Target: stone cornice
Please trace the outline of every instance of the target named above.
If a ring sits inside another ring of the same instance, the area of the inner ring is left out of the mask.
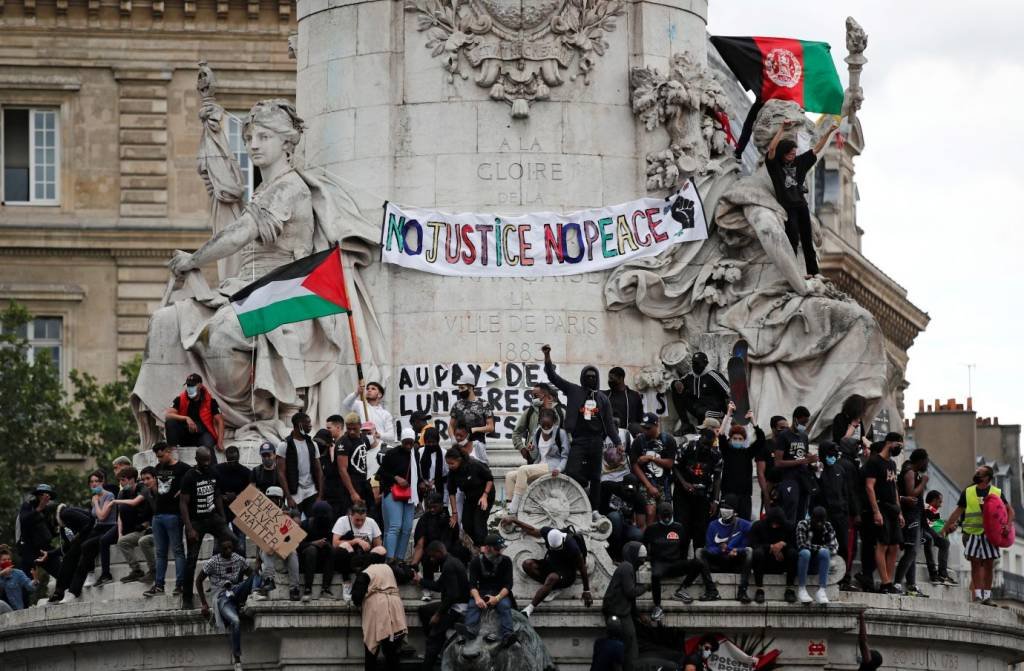
[[[210,231],[205,230],[95,229],[76,229],[58,228],[50,229],[4,226],[0,228],[0,256],[34,256],[157,257],[166,258],[174,249],[196,249],[209,239]]]

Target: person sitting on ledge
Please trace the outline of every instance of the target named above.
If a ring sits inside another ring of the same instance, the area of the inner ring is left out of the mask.
[[[812,562],[819,577],[819,589],[816,596],[817,603],[826,606],[829,602],[826,591],[831,557],[837,553],[839,545],[834,529],[828,520],[825,508],[817,505],[812,511],[810,519],[801,520],[796,526],[796,543],[798,554],[798,579],[799,585],[798,598],[801,603],[808,604],[813,601],[806,588],[807,578]]]
[[[522,611],[528,618],[540,603],[545,600],[552,591],[566,589],[574,583],[578,572],[583,585],[582,598],[585,606],[589,608],[593,602],[586,562],[586,550],[582,537],[571,527],[560,529],[549,527],[536,528],[515,518],[506,517],[502,524],[518,526],[526,535],[541,539],[547,549],[543,559],[527,559],[523,562],[522,569],[527,576],[541,584],[530,603]]]
[[[172,402],[171,406],[165,413],[165,428],[168,444],[174,447],[188,446],[193,447],[205,446],[213,450],[224,451],[223,441],[225,432],[224,421],[217,401],[203,384],[202,377],[195,372],[186,377],[185,388]]]
[[[797,554],[794,544],[794,528],[788,524],[784,511],[779,507],[774,506],[768,509],[765,518],[753,524],[748,535],[748,542],[753,551],[752,556],[752,565],[756,589],[754,601],[759,604],[764,603],[763,577],[767,573],[785,573],[786,577],[785,600],[790,603],[796,603],[796,594],[793,588]]]
[[[353,572],[352,563],[356,556],[365,553],[386,555],[381,530],[376,521],[367,517],[367,508],[365,504],[354,504],[351,508],[349,514],[338,518],[332,529],[332,544],[335,549],[338,572],[342,573],[343,583],[342,599],[347,602],[351,600],[351,584],[350,579]]]
[[[736,599],[744,604],[749,604],[751,600],[747,591],[751,571],[752,549],[748,546],[747,535],[752,527],[751,522],[738,516],[736,510],[738,502],[735,495],[730,494],[725,497],[719,508],[719,517],[708,526],[704,548],[697,550],[697,557],[702,563],[705,585],[705,593],[701,597],[701,601],[713,601],[719,599],[719,594],[711,576],[712,571],[724,571],[731,572],[739,570],[740,580]]]
[[[657,508],[657,522],[646,527],[643,538],[651,563],[651,583],[653,606],[651,617],[655,622],[660,621],[664,615],[661,606],[661,584],[663,579],[673,577],[684,576],[682,583],[673,596],[687,604],[693,601],[687,590],[702,572],[702,565],[698,559],[686,559],[687,548],[683,526],[673,519],[673,505],[667,501],[662,501]]]
[[[497,611],[500,623],[500,648],[509,647],[517,642],[513,624],[512,613],[515,603],[512,595],[513,581],[513,568],[511,559],[503,555],[501,551],[505,546],[505,540],[498,534],[489,534],[480,548],[480,553],[473,558],[469,566],[469,576],[470,598],[468,602],[463,624],[456,625],[456,630],[467,639],[474,639],[479,633],[481,619],[484,611],[491,609]]]

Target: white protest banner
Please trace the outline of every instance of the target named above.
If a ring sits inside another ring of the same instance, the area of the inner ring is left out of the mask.
[[[253,485],[248,485],[229,506],[235,517],[232,523],[239,528],[263,550],[268,553],[274,553],[284,559],[295,550],[299,543],[307,535],[300,525]]]
[[[527,277],[570,275],[610,269],[632,260],[656,255],[679,243],[707,239],[707,222],[701,201],[695,186],[689,181],[670,199],[644,198],[622,204],[564,214],[545,212],[504,217],[493,214],[462,213],[454,214],[428,209],[404,206],[389,202],[385,204],[381,236],[382,261],[421,271],[450,276]]]

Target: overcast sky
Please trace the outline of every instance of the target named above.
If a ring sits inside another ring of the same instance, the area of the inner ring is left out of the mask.
[[[829,41],[845,86],[845,17],[854,16],[870,37],[862,79],[865,101],[860,113],[867,148],[856,164],[859,193],[858,218],[865,256],[907,289],[910,300],[930,315],[932,322],[911,348],[905,409],[912,418],[920,397],[928,404],[954,397],[962,402],[968,391],[967,363],[974,363],[973,395],[979,416],[998,416],[1002,424],[1023,423],[1024,332],[1024,224],[1020,202],[1024,197],[1024,133],[1021,128],[1024,75],[1024,3],[1019,0],[977,0],[969,4],[947,0],[853,0],[811,3],[801,0],[711,0],[709,30],[713,35],[774,36]]]

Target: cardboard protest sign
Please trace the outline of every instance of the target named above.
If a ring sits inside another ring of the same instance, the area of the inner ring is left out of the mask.
[[[239,494],[229,507],[236,516],[233,523],[239,528],[265,552],[277,554],[283,559],[293,552],[306,534],[296,521],[289,516],[253,485],[249,486]]]

